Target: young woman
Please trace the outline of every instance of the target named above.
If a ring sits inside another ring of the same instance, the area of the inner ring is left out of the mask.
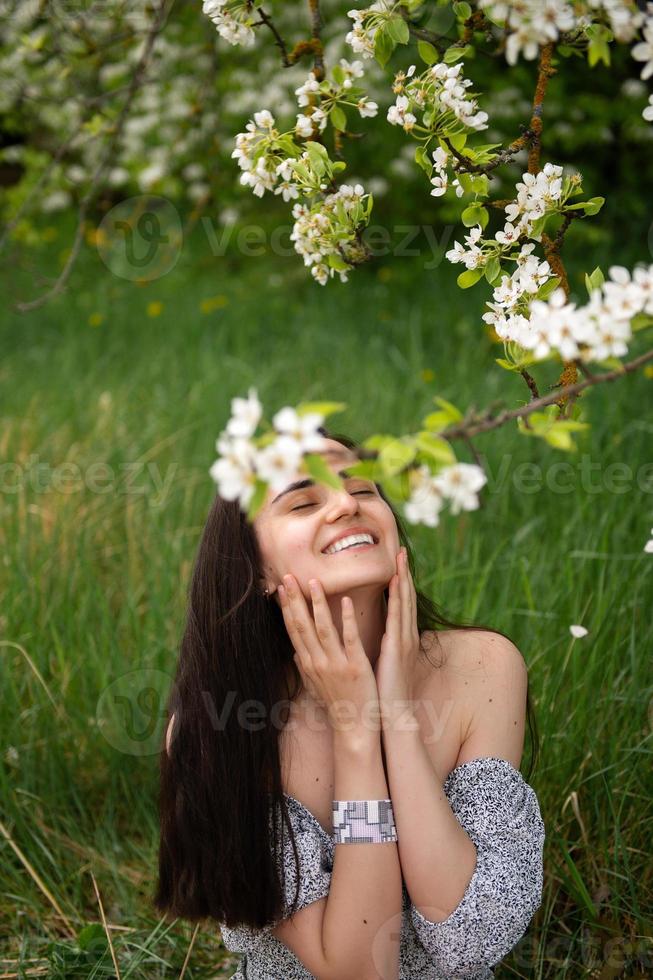
[[[209,917],[219,923],[225,948],[243,954],[233,980],[289,980],[316,977],[320,980],[406,980],[493,976],[492,967],[518,943],[542,900],[544,830],[536,794],[520,774],[526,716],[532,735],[531,769],[538,754],[525,663],[518,649],[499,631],[452,623],[413,584],[407,538],[401,520],[376,483],[344,472],[357,458],[353,441],[322,429],[325,461],[346,483],[341,491],[303,479],[268,495],[252,526],[235,502],[216,497],[203,533],[191,582],[187,622],[168,709],[169,725],[161,758],[159,879],[153,902],[160,913],[194,920]]]

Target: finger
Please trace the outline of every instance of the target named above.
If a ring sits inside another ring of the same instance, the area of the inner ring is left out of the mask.
[[[310,655],[305,643],[303,635],[296,629],[294,612],[291,603],[291,598],[287,586],[280,586],[279,589],[280,602],[285,625],[293,647],[296,652],[301,658],[302,664],[306,664],[310,660]]]
[[[310,579],[309,584],[311,596],[316,635],[323,651],[331,657],[339,657],[343,655],[343,649],[336,629],[320,582],[316,579]]]
[[[341,602],[343,644],[344,650],[348,659],[353,659],[362,652],[367,656],[362,648],[362,644],[352,601],[349,597],[342,597]]]
[[[398,575],[394,575],[389,584],[389,595],[387,616],[385,633],[393,647],[398,647],[401,637],[401,600]]]
[[[406,648],[414,643],[416,637],[419,637],[419,632],[417,627],[416,614],[417,605],[416,598],[416,593],[408,562],[407,552],[400,563],[401,567],[400,575],[403,591],[402,595],[403,617],[402,616],[403,641],[407,644]]]
[[[287,574],[284,578],[284,583],[289,596],[289,602],[288,606],[291,626],[300,646],[302,652],[314,662],[319,662],[325,655],[317,636],[313,619],[309,612],[302,592],[293,576]]]

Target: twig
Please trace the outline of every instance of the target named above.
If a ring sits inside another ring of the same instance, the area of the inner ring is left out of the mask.
[[[619,369],[592,376],[583,381],[563,387],[561,391],[535,399],[521,408],[505,411],[496,416],[487,415],[479,420],[468,424],[445,429],[437,434],[449,441],[457,439],[463,439],[498,428],[507,422],[520,417],[525,418],[539,409],[558,402],[562,399],[578,394],[585,389],[594,385],[615,380],[622,377],[626,374],[634,371],[649,361],[653,360],[653,349],[639,356],[632,361],[622,365]]]
[[[322,44],[321,39],[321,30],[322,26],[319,0],[309,0],[309,5],[311,16],[311,35],[314,47],[315,58],[314,65],[314,75],[318,81],[323,80],[325,75],[325,69]]]
[[[271,18],[262,8],[258,8],[258,13],[261,18],[261,20],[253,24],[253,26],[266,25],[272,33],[275,39],[275,43],[281,51],[282,61],[284,67],[290,67],[292,63],[289,59],[287,47]]]
[[[521,369],[520,373],[526,382],[531,392],[533,398],[536,399],[540,397],[536,382],[535,380],[526,369]]]
[[[154,43],[165,22],[167,0],[159,0],[159,4],[145,42],[142,54],[134,70],[125,101],[117,119],[107,146],[98,166],[92,176],[90,185],[80,202],[75,236],[68,256],[61,272],[51,289],[35,299],[26,303],[18,302],[14,308],[20,312],[28,312],[42,305],[62,291],[69,278],[81,247],[86,214],[99,189],[98,185],[111,159],[114,149],[121,134],[134,97],[147,67]],[[171,0],[170,9],[174,4],[175,0]]]
[[[529,128],[534,134],[534,139],[529,153],[528,170],[529,174],[536,174],[540,169],[540,159],[542,124],[542,110],[549,79],[557,70],[551,65],[554,49],[554,43],[550,42],[541,48],[538,66],[538,73]]]
[[[443,136],[444,141],[460,165],[454,168],[456,173],[463,172],[485,174],[510,161],[512,157],[527,145],[535,136],[534,130],[526,129],[523,134],[493,157],[487,164],[474,164],[468,156],[454,147],[448,136]]]

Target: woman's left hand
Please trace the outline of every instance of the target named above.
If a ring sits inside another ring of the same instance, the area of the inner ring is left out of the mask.
[[[382,639],[380,653],[374,668],[382,714],[382,726],[389,725],[410,707],[412,714],[414,710],[414,698],[417,691],[418,656],[420,645],[420,639],[416,615],[416,593],[404,547],[397,556],[397,573],[390,582],[386,629]]]

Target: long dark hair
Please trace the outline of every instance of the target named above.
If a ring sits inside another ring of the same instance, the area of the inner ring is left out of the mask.
[[[160,820],[159,877],[152,903],[161,914],[193,920],[209,917],[231,929],[242,925],[258,931],[284,916],[282,884],[278,877],[276,856],[280,847],[277,821],[270,821],[270,803],[280,810],[297,860],[297,852],[282,790],[279,741],[282,728],[288,716],[288,703],[300,693],[302,684],[280,607],[261,594],[262,564],[256,534],[239,504],[216,495],[203,531],[190,582],[187,616],[175,677],[167,707],[167,719],[174,718],[169,752],[161,745],[159,807]],[[431,599],[417,589],[417,624],[420,632],[445,628],[500,631],[490,627],[453,622],[445,618]],[[530,777],[540,747],[531,702],[527,693],[527,716],[531,739]],[[415,562],[402,520],[377,484],[377,489],[394,514],[401,544],[406,546],[412,576]],[[343,434],[332,434],[321,426],[319,433],[358,453],[357,444]],[[299,874],[291,912],[296,912]]]

